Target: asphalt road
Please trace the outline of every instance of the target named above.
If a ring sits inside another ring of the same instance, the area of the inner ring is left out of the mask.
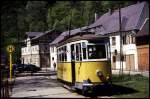
[[[20,75],[22,76],[16,77],[14,85],[12,90],[12,94],[11,97],[14,98],[14,97],[17,98],[46,98],[44,97],[51,98],[85,98],[85,97],[74,92],[72,92],[64,88],[61,83],[57,81],[55,73],[54,75],[40,75],[40,73],[33,74],[32,76],[29,74],[24,74],[26,73],[22,74]]]
[[[31,74],[29,73],[24,73],[17,75],[16,79],[15,77],[15,82],[12,89],[12,96],[11,94],[10,98],[91,98],[91,96],[84,96],[81,94],[80,93],[71,91],[63,87],[63,84],[58,81],[57,82],[57,77],[55,72],[51,71],[46,72],[44,71],[39,71],[41,72]],[[96,98],[113,98],[109,96],[101,95],[103,96],[99,96]]]
[[[15,77],[15,82],[12,89],[12,95],[9,97],[18,98],[92,98],[89,96],[83,96],[83,95],[76,92],[69,91],[69,90],[63,87],[63,84],[58,81],[57,80],[56,72],[52,71],[39,71],[41,72],[30,74],[32,73],[24,73],[17,75],[16,79]],[[135,93],[136,91],[130,88],[125,87],[116,85],[113,85],[111,88],[105,89],[96,90],[95,92],[96,98],[115,98],[114,95],[118,95],[129,94]]]

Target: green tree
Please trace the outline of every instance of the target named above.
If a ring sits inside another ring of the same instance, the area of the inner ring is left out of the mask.
[[[47,2],[45,1],[28,1],[26,7],[27,14],[26,21],[28,22],[29,26],[29,31],[46,31],[47,29],[47,24],[46,20],[47,14]]]
[[[19,42],[23,37],[25,31],[28,31],[26,27],[25,18],[25,9],[26,1],[2,1],[1,12],[2,10],[1,17],[1,34],[2,32],[1,39],[1,51],[4,53],[6,53],[6,46],[10,44],[13,44],[16,48],[16,52],[15,50],[14,57],[16,58],[13,58],[15,62],[17,59],[17,57],[20,57],[20,47]]]

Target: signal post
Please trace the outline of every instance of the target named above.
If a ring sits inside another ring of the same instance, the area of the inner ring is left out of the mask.
[[[7,48],[7,50],[9,54],[9,69],[10,77],[10,81],[12,81],[12,54],[15,50],[15,47],[12,45],[8,45]]]

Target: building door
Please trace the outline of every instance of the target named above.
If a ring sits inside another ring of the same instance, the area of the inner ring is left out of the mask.
[[[112,57],[112,69],[115,70],[116,68],[116,56],[114,54]]]
[[[136,47],[138,48],[138,62],[139,70],[144,70],[148,71],[149,69],[149,46],[145,45],[146,46],[140,46]]]
[[[131,55],[126,55],[126,70],[135,70],[135,63],[134,58],[134,54],[129,54]]]

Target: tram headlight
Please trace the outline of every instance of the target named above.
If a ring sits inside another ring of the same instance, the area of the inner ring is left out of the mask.
[[[103,74],[100,70],[98,73],[97,71],[97,76],[101,77],[102,75],[103,77]]]
[[[106,79],[103,74],[102,71],[98,70],[96,72],[98,77],[99,77],[102,82],[106,81]]]
[[[96,73],[98,77],[103,76],[103,74],[100,70],[96,70]]]

